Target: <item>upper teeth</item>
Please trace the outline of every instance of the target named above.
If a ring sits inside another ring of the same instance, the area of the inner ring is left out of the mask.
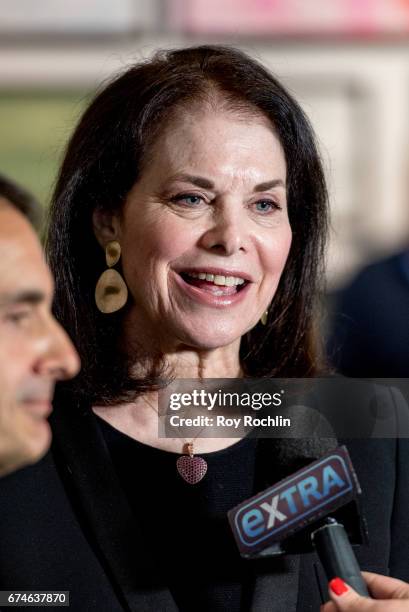
[[[245,281],[244,279],[239,277],[218,275],[204,273],[196,273],[190,272],[192,273],[186,273],[191,277],[212,282],[217,285],[234,286],[243,284]]]

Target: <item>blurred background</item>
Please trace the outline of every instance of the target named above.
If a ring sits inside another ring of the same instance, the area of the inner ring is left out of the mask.
[[[407,248],[409,239],[409,0],[69,0],[0,0],[0,171],[14,178],[34,192],[47,207],[64,146],[84,106],[104,81],[134,61],[149,56],[155,48],[207,42],[231,43],[238,46],[268,65],[294,94],[310,117],[318,136],[331,193],[332,232],[328,266],[328,282],[332,293],[345,286],[366,264]]]

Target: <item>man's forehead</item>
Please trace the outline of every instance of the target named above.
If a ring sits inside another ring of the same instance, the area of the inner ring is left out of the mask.
[[[38,291],[49,293],[52,289],[51,275],[45,262],[41,246],[37,237],[32,227],[22,214],[7,204],[0,203],[0,295],[26,291]]]
[[[7,257],[7,253],[14,257],[19,256],[25,256],[43,258],[42,251],[37,235],[29,222],[24,215],[5,200],[0,198],[0,250],[3,257]]]
[[[24,234],[33,234],[35,237],[35,233],[27,218],[14,206],[5,198],[0,196],[0,238],[7,237],[7,235]]]

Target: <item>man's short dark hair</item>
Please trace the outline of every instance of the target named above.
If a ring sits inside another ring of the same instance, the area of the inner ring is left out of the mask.
[[[0,174],[0,198],[4,198],[13,206],[27,217],[37,230],[40,226],[42,214],[41,207],[39,203],[31,193],[4,175]]]

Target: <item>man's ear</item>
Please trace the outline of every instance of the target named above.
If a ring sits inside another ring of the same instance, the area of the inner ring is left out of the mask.
[[[92,219],[94,235],[101,246],[104,247],[109,242],[113,240],[120,240],[120,224],[117,216],[112,213],[112,212],[100,209],[95,209],[93,212]]]

